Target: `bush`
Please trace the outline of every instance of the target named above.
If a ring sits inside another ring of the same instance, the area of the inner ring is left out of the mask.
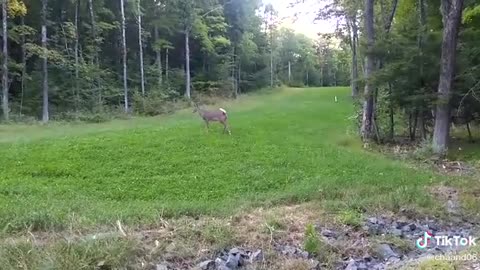
[[[188,107],[188,101],[187,101],[180,97],[174,97],[176,95],[168,92],[152,91],[143,97],[140,93],[136,92],[133,97],[133,108],[136,113],[143,115],[149,116],[153,116],[172,113],[180,109]]]

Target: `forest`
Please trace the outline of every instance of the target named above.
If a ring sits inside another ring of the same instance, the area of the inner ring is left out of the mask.
[[[442,155],[447,150],[451,124],[464,126],[469,139],[473,140],[472,130],[480,118],[480,100],[477,92],[480,87],[480,5],[473,0],[438,1],[430,0],[364,0],[319,0],[318,19],[338,21],[335,33],[320,33],[313,39],[281,27],[281,19],[272,5],[265,5],[259,0],[71,0],[67,1],[55,0],[29,1],[25,0],[4,0],[2,6],[2,120],[7,121],[25,121],[29,119],[54,120],[96,119],[100,115],[142,114],[153,115],[168,112],[170,102],[193,99],[199,95],[235,98],[240,94],[267,87],[288,86],[326,86],[351,85],[353,98],[357,105],[359,134],[364,141],[389,142],[404,136],[414,140],[431,141],[432,151]],[[292,1],[292,5],[300,5],[304,1]]]
[[[278,14],[272,5],[263,6],[260,0],[204,0],[200,1],[186,0],[83,0],[65,1],[61,0],[35,1],[11,0],[3,4],[3,97],[3,119],[12,121],[39,117],[44,123],[51,119],[68,120],[100,113],[113,114],[122,112],[152,115],[165,112],[166,103],[173,100],[188,99],[197,95],[235,97],[240,94],[265,87],[273,87],[283,84],[294,86],[324,86],[349,85],[349,57],[347,51],[333,46],[334,35],[324,35],[315,40],[281,27]]]

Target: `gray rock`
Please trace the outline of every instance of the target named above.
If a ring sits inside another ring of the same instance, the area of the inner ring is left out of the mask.
[[[169,269],[168,265],[161,263],[162,264],[157,264],[156,266],[156,270],[169,270]]]
[[[371,217],[367,219],[368,222],[372,224],[377,224],[378,220],[376,217]]]
[[[344,269],[347,270],[358,270],[356,263],[356,261],[352,259],[351,259],[348,264],[346,268]]]
[[[311,269],[320,269],[320,262],[318,260],[312,259],[310,263],[311,263],[310,268]]]
[[[379,244],[375,249],[376,254],[383,260],[387,260],[390,258],[394,257],[398,258],[399,257],[397,253],[394,252],[390,246],[391,245],[385,244]]]
[[[246,252],[244,250],[237,248],[232,248],[229,252],[229,254],[233,254],[234,255],[239,254],[243,256],[244,254],[246,257]]]
[[[326,229],[322,230],[321,234],[326,237],[329,238],[336,238],[337,236],[336,232],[335,232],[331,230]]]
[[[263,261],[264,259],[264,255],[262,250],[259,250],[255,251],[255,252],[251,254],[250,258],[251,262],[258,261]]]
[[[367,265],[365,263],[361,262],[359,263],[357,263],[357,270],[367,270],[369,269]]]
[[[405,219],[399,219],[401,220],[397,220],[394,224],[395,224],[397,229],[400,229],[407,225],[408,225],[408,221]]]
[[[438,226],[434,223],[432,222],[428,224],[428,229],[434,231],[434,232],[439,231],[439,226]]]
[[[220,258],[216,258],[215,262],[217,266],[224,265],[227,263],[222,259]]]
[[[393,229],[391,232],[394,236],[401,237],[403,234],[402,230],[398,229]]]
[[[235,268],[239,267],[240,261],[240,254],[235,254],[237,255],[230,254],[228,257],[227,261],[225,265],[230,268],[233,269],[237,269]]]
[[[416,231],[414,230],[418,227],[413,223],[411,223],[407,225],[403,227],[402,226],[402,231],[407,232]]]
[[[292,256],[296,254],[297,250],[295,247],[289,246],[284,246],[282,252],[282,254]]]
[[[223,265],[221,265],[217,267],[217,270],[232,270],[232,268],[227,267],[229,266]]]
[[[305,251],[301,251],[300,254],[302,258],[307,259],[309,258],[309,252]]]
[[[198,266],[199,269],[204,270],[213,270],[215,267],[216,266],[215,261],[211,260],[206,260],[208,261],[201,262]]]

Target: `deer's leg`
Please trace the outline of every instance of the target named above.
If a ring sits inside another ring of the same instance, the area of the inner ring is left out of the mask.
[[[231,132],[229,128],[228,129],[228,125],[227,121],[222,121],[223,126],[224,124],[224,129],[223,133],[226,133],[228,130],[229,135],[231,135]]]
[[[206,128],[208,134],[209,131],[209,121],[205,120]]]

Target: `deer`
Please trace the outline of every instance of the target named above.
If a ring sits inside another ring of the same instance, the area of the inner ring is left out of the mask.
[[[224,127],[223,133],[225,134],[227,131],[230,136],[231,132],[228,126],[227,119],[228,121],[228,116],[226,110],[222,108],[217,109],[219,110],[209,111],[200,108],[195,102],[194,105],[193,113],[198,113],[200,117],[204,120],[206,125],[207,131],[208,133],[209,127],[209,123],[212,122],[217,122],[221,123]]]

